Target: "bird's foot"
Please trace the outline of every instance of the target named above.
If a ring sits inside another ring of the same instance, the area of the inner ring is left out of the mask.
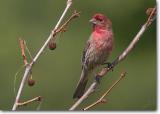
[[[113,64],[110,62],[106,62],[101,65],[108,65],[106,66],[104,67],[110,69],[113,71]]]
[[[95,77],[96,82],[99,83],[100,83],[101,76],[97,75]]]

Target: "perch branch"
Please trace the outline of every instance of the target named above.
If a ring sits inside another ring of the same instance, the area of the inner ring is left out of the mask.
[[[125,77],[126,73],[125,71],[124,73],[122,73],[118,79],[119,80],[116,80],[106,92],[95,102],[83,109],[85,111],[100,103],[103,103],[107,101],[104,99],[105,97],[106,96],[110,93],[108,92],[112,92],[111,91],[118,83],[119,82]]]
[[[92,84],[91,84],[89,88],[83,95],[83,96],[74,103],[69,110],[75,110],[82,102],[83,101],[92,93],[94,92],[99,83],[97,80],[97,79],[99,80],[111,70],[120,62],[126,58],[128,54],[132,51],[140,39],[141,37],[149,26],[150,26],[155,19],[156,17],[156,6],[151,12],[147,20],[136,35],[126,49],[111,63],[111,67],[105,68],[102,69],[95,77],[96,81],[95,79]]]
[[[23,106],[31,103],[37,101],[41,101],[43,99],[41,98],[43,97],[40,96],[36,97],[32,99],[28,100],[24,102],[19,102],[17,103],[18,107],[21,106]]]
[[[18,102],[22,93],[23,88],[25,83],[28,76],[30,76],[32,67],[33,65],[33,63],[35,63],[46,47],[50,40],[54,37],[55,31],[59,26],[62,21],[68,10],[72,4],[72,0],[68,0],[66,6],[66,7],[60,18],[55,27],[52,31],[51,33],[45,42],[36,55],[33,60],[30,64],[26,64],[26,66],[24,74],[20,85],[18,91],[15,101],[13,105],[12,110],[16,110],[17,106],[18,106]]]

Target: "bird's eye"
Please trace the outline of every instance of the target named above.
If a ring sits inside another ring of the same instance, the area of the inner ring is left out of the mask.
[[[97,19],[101,22],[104,20],[101,19]]]

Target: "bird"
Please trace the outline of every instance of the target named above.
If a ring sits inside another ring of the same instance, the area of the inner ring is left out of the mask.
[[[91,22],[93,26],[92,28],[92,32],[89,39],[86,44],[85,48],[84,48],[81,60],[82,65],[82,69],[80,78],[77,85],[76,89],[74,93],[73,98],[78,98],[78,99],[84,94],[85,88],[87,84],[88,80],[88,74],[94,69],[99,66],[104,64],[107,60],[109,56],[113,49],[114,45],[114,36],[112,28],[112,23],[110,19],[108,17],[101,13],[96,13],[91,19],[89,22]]]

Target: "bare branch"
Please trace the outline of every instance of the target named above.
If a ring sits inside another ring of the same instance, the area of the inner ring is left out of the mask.
[[[20,85],[18,91],[14,104],[12,108],[12,110],[16,110],[17,106],[18,106],[18,102],[20,98],[23,88],[27,78],[30,76],[32,67],[33,65],[37,60],[44,50],[49,42],[53,37],[55,33],[55,29],[56,31],[62,21],[68,10],[72,4],[72,0],[68,0],[66,6],[66,7],[61,16],[55,27],[52,31],[51,33],[45,42],[36,55],[33,60],[30,64],[26,64],[25,74],[24,72],[24,74]]]
[[[45,42],[44,44],[38,52],[34,58],[32,63],[31,64],[31,65],[36,62],[36,61],[42,53],[51,39],[52,39],[55,33],[55,29],[56,31],[62,21],[67,12],[70,7],[72,3],[72,0],[68,0],[67,3],[66,7],[60,18],[55,27],[52,31],[48,38]]]
[[[28,64],[27,63],[26,67],[22,80],[20,85],[18,91],[15,101],[15,102],[13,106],[12,110],[16,110],[17,106],[18,106],[18,102],[20,98],[24,85],[28,76],[30,76],[31,72],[31,66]]]
[[[53,37],[50,41],[48,45],[49,45],[49,49],[54,50],[56,48],[56,44],[55,41],[56,37],[55,36],[59,33],[64,32],[68,29],[66,29],[68,25],[71,21],[71,20],[76,18],[80,16],[80,12],[78,12],[75,10],[68,20],[60,27],[56,29],[53,35]]]
[[[65,32],[66,30],[67,25],[68,27],[69,22],[71,22],[71,20],[75,18],[80,16],[80,12],[78,12],[75,10],[68,20],[60,27],[55,30],[53,36],[54,39],[55,37],[54,36],[58,34],[56,33]]]
[[[106,92],[96,101],[82,110],[85,110],[83,111],[87,110],[100,103],[102,103],[106,102],[105,97],[106,96],[110,93],[108,92],[112,92],[111,91],[118,83],[119,82],[125,77],[126,73],[125,71],[123,74],[122,72],[118,80],[116,80]]]
[[[126,58],[128,54],[132,51],[140,39],[141,37],[149,26],[150,26],[155,19],[156,17],[156,7],[154,8],[153,9],[144,25],[143,25],[139,31],[128,46],[111,64],[111,67],[105,68],[104,68],[95,76],[95,80],[94,81],[90,86],[86,92],[85,92],[81,98],[77,100],[69,110],[74,110],[92,93],[93,93],[98,85],[101,78],[105,75],[111,70],[120,62]],[[97,81],[98,79],[99,81]]]

